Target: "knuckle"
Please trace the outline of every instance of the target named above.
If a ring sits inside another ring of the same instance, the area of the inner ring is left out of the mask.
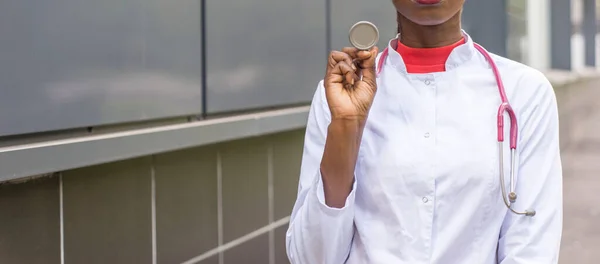
[[[330,55],[328,56],[330,61],[333,60],[335,60],[336,52],[337,51],[332,51],[328,54]]]

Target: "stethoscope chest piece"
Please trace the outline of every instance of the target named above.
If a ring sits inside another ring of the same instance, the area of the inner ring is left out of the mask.
[[[359,21],[350,28],[349,35],[349,40],[351,44],[355,47],[360,50],[368,50],[375,46],[379,39],[379,32],[377,27],[373,23],[366,21]]]

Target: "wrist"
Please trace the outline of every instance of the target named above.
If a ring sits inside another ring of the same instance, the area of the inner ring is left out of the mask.
[[[336,133],[341,133],[349,135],[357,134],[356,135],[362,134],[362,130],[364,129],[366,123],[366,119],[352,118],[332,118],[328,128],[328,132],[338,134]]]
[[[364,126],[364,122],[344,120],[336,120],[331,122],[328,128],[328,132],[320,168],[322,173],[326,177],[325,185],[330,186],[345,186],[349,188],[353,182],[354,172],[358,155]],[[334,184],[330,185],[333,181]],[[343,192],[345,192],[345,187]]]

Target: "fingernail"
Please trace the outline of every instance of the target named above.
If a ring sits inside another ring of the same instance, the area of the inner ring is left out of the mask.
[[[351,79],[350,84],[353,85],[354,85],[355,81],[354,79]]]
[[[356,71],[357,69],[355,64],[353,64],[351,65],[352,69]]]

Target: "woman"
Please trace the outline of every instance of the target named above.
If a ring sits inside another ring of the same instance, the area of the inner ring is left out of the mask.
[[[541,73],[524,65],[492,54],[493,59],[502,77],[507,96],[516,114],[519,134],[515,160],[516,192],[520,195],[511,208],[518,212],[534,209],[538,212],[534,217],[515,214],[505,206],[498,176],[511,170],[509,144],[504,145],[505,160],[502,173],[499,163],[496,118],[501,101],[497,85],[489,63],[460,25],[463,0],[392,0],[398,14],[399,37],[389,42],[387,55],[377,55],[379,50],[361,51],[351,48],[331,52],[325,78],[319,85],[313,100],[307,127],[298,195],[287,234],[287,253],[292,264],[400,264],[404,263],[469,264],[515,263],[544,264],[557,263],[562,227],[562,174],[558,137],[558,116],[555,96],[551,85]],[[376,65],[381,59],[381,68],[376,71]],[[509,137],[508,124],[504,134]],[[509,175],[504,182],[509,186]]]

